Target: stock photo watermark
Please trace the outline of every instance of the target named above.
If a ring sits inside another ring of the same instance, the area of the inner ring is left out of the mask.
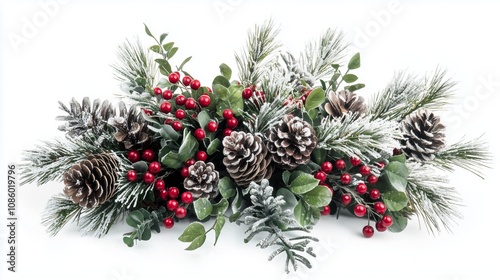
[[[212,3],[214,9],[218,16],[221,21],[225,19],[225,14],[229,13],[227,12],[232,12],[239,6],[243,3],[243,0],[217,0]]]
[[[136,280],[136,277],[129,272],[125,266],[122,266],[119,270],[117,269],[112,270],[111,273],[111,277],[108,279],[111,280]]]
[[[64,5],[68,4],[72,0],[42,0],[38,2],[38,8],[29,16],[24,16],[20,18],[21,25],[17,30],[11,31],[7,34],[10,43],[15,53],[18,53],[21,47],[27,44],[39,34],[41,30],[49,24],[50,20],[57,16]]]

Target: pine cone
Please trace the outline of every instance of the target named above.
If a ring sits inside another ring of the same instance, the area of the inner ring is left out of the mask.
[[[270,129],[267,135],[268,140],[267,145],[268,150],[273,156],[273,160],[283,168],[288,169],[293,169],[302,164],[309,162],[311,154],[317,143],[317,138],[311,125],[301,119],[301,118],[291,115],[285,115],[282,120],[279,121],[278,124]]]
[[[63,192],[70,197],[74,203],[78,203],[81,207],[90,208],[95,207],[105,202],[112,197],[117,189],[117,183],[118,175],[117,171],[118,167],[118,161],[112,154],[99,154],[91,155],[77,164],[73,165],[63,176],[65,186]]]
[[[247,133],[233,131],[230,136],[224,138],[222,143],[224,147],[223,151],[224,157],[223,162],[226,167],[229,174],[240,187],[246,188],[252,182],[260,183],[264,179],[269,179],[272,174],[272,168],[270,164],[272,160],[272,156],[267,150],[261,137]]]
[[[328,102],[325,106],[327,113],[335,117],[343,117],[345,114],[350,112],[359,114],[357,116],[367,113],[367,108],[364,102],[364,98],[352,92],[345,90],[343,90],[337,93],[330,91],[328,95],[329,104]]]
[[[147,132],[147,126],[145,120],[142,115],[141,111],[135,106],[131,106],[128,110],[123,102],[119,102],[119,108],[120,116],[118,117],[110,118],[108,121],[109,124],[117,128],[117,132],[113,135],[118,142],[123,143],[126,149],[130,149],[140,145],[148,140],[149,136]]]
[[[210,162],[206,163],[202,161],[198,161],[193,165],[188,168],[189,174],[184,181],[184,185],[185,189],[191,192],[194,199],[201,198],[214,198],[218,193],[218,188],[219,174],[216,170],[214,164]]]
[[[285,54],[280,54],[287,68],[287,70],[290,76],[290,84],[292,84],[297,91],[302,92],[307,87],[302,83],[304,82],[310,87],[314,87],[314,78],[312,74],[304,70],[296,60],[292,54],[289,53]]]
[[[60,116],[56,117],[56,120],[65,121],[66,123],[58,127],[59,130],[67,132],[67,136],[72,137],[82,135],[90,129],[92,129],[94,133],[99,133],[103,128],[107,120],[115,114],[114,108],[107,99],[102,102],[98,99],[94,100],[92,108],[91,106],[89,97],[85,97],[81,104],[73,98],[70,102],[70,109],[59,100],[60,109],[68,113],[68,116]]]
[[[421,109],[412,113],[401,122],[401,128],[404,138],[401,142],[403,151],[407,157],[411,157],[419,161],[423,161],[432,160],[435,156],[435,154],[445,146],[445,140],[444,125],[440,122],[440,118],[433,113],[425,109]]]

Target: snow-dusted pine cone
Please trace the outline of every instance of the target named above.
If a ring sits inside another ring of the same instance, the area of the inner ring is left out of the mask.
[[[311,73],[308,72],[303,69],[293,55],[289,53],[280,55],[285,63],[287,70],[290,76],[290,82],[299,93],[307,87],[302,83],[304,82],[310,87],[314,87],[315,80]]]
[[[63,180],[65,185],[63,192],[72,199],[73,202],[78,204],[82,207],[89,208],[95,207],[105,202],[114,195],[117,189],[116,182],[118,178],[117,168],[119,163],[114,155],[104,153],[91,155],[77,164],[73,165],[69,170],[64,173]]]
[[[184,188],[192,193],[194,200],[201,197],[206,198],[214,198],[218,193],[219,172],[215,168],[214,164],[210,162],[206,163],[202,161],[198,161],[193,165],[188,168],[189,174],[184,181]]]
[[[401,128],[404,138],[401,142],[403,151],[407,157],[410,157],[420,161],[432,160],[437,152],[441,150],[445,145],[445,126],[440,122],[440,118],[430,111],[425,109],[421,109],[414,112],[404,119],[401,123]]]
[[[127,110],[126,106],[123,102],[119,102],[119,111],[120,115],[109,119],[108,123],[118,129],[114,136],[118,142],[123,143],[126,149],[130,149],[139,145],[145,142],[150,138],[147,132],[148,128],[140,110],[137,106],[132,106]]]
[[[224,147],[223,151],[224,157],[223,162],[226,167],[229,174],[240,187],[246,188],[252,182],[260,183],[264,179],[269,179],[272,174],[272,168],[270,164],[272,160],[272,156],[268,151],[261,137],[249,133],[233,131],[230,136],[224,138],[222,143]]]
[[[81,104],[73,98],[70,102],[70,109],[59,100],[60,109],[68,113],[68,116],[59,116],[55,119],[66,122],[58,127],[59,130],[67,132],[67,136],[73,137],[84,134],[87,130],[92,129],[94,133],[99,133],[109,118],[115,115],[115,110],[109,101],[105,99],[102,103],[99,99],[94,100],[92,106],[89,98],[85,97]]]
[[[329,103],[326,103],[325,110],[331,115],[335,117],[341,117],[350,112],[360,115],[367,113],[367,108],[364,101],[364,98],[360,96],[355,93],[345,90],[341,90],[340,92],[336,93],[332,91],[328,94]]]
[[[309,162],[311,154],[317,143],[317,138],[311,125],[300,118],[289,115],[285,115],[275,126],[271,127],[267,134],[268,141],[266,145],[269,151],[273,156],[273,160],[283,168],[288,169],[293,169],[302,164]]]

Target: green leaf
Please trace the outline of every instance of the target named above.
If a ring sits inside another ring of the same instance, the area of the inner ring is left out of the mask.
[[[196,200],[195,200],[193,204],[196,215],[199,220],[203,220],[211,214],[213,208],[211,203],[210,202],[207,198],[200,198]]]
[[[178,169],[182,167],[185,160],[184,161],[180,160],[179,154],[175,152],[171,151],[161,158],[161,163],[169,168],[174,169]]]
[[[228,80],[230,80],[232,75],[232,71],[230,67],[227,65],[223,63],[219,66],[220,70],[220,73]]]
[[[227,78],[221,75],[215,77],[212,83],[212,87],[213,89],[215,85],[221,85],[227,88],[228,88],[232,85],[231,84]]]
[[[160,135],[165,139],[170,140],[177,141],[179,137],[179,133],[173,129],[170,125],[163,124],[161,127],[160,131]]]
[[[206,234],[199,236],[194,240],[193,241],[185,250],[187,250],[189,251],[197,249],[203,245],[206,239]]]
[[[288,181],[290,182],[293,181],[297,178],[302,175],[308,175],[308,173],[304,173],[303,171],[297,170],[290,174]]]
[[[243,197],[241,189],[237,188],[236,189],[236,195],[232,202],[231,207],[233,213],[235,213],[239,212],[239,210],[242,204],[242,197]]]
[[[351,58],[348,64],[348,69],[351,70],[356,69],[360,67],[360,53],[358,52]]]
[[[185,228],[184,232],[179,236],[178,240],[182,242],[192,242],[198,237],[204,235],[206,231],[203,225],[199,222],[193,222]]]
[[[331,67],[336,71],[339,69],[340,65],[338,64],[332,64]]]
[[[197,119],[199,123],[201,128],[204,129],[210,121],[211,119],[207,111],[203,110],[197,115]]]
[[[276,194],[278,196],[282,195],[285,201],[286,201],[285,205],[282,205],[282,209],[288,209],[293,211],[296,206],[298,202],[295,195],[289,190],[285,188],[279,188]]]
[[[306,226],[316,224],[320,217],[320,212],[318,208],[311,207],[311,206],[304,201],[300,200],[294,209],[294,215],[297,221],[300,225],[305,227]]]
[[[140,240],[144,240],[145,241],[150,240],[151,236],[151,230],[149,228],[145,228],[141,236]]]
[[[178,47],[173,47],[169,52],[168,50],[167,58],[169,59],[173,57],[176,53],[178,51]]]
[[[159,58],[154,60],[160,65],[160,70],[163,70],[162,74],[165,75],[167,75],[171,73],[172,71],[170,63],[167,60]]]
[[[325,149],[321,149],[317,148],[313,150],[312,154],[314,162],[321,163],[323,163],[326,159],[326,153],[327,153]]]
[[[149,29],[146,24],[144,24],[145,28],[145,31],[147,35],[153,38],[154,38],[154,37]]]
[[[290,171],[286,170],[282,173],[282,179],[285,185],[288,185],[289,183],[290,175],[291,175]]]
[[[143,208],[139,208],[141,209],[138,209],[141,213],[143,216],[144,220],[146,220],[150,219],[151,215],[150,212]]]
[[[405,192],[406,190],[407,180],[409,173],[409,171],[405,164],[402,163],[397,161],[392,161],[394,162],[391,162],[385,167],[383,175],[384,176],[386,177],[390,185],[396,190],[401,192]]]
[[[195,137],[190,133],[188,128],[187,127],[184,131],[184,137],[181,145],[179,149],[179,160],[183,162],[184,162],[189,159],[194,157],[195,154],[198,150],[199,144]]]
[[[185,64],[191,60],[192,56],[190,56],[184,60],[179,67],[179,70],[183,70],[182,69],[185,65]]]
[[[226,176],[220,179],[218,184],[218,188],[223,198],[228,199],[236,195],[236,187],[234,183],[231,178]]]
[[[165,78],[161,78],[158,83],[157,86],[161,88],[164,88],[170,85],[169,81]]]
[[[231,223],[237,221],[241,216],[241,212],[237,211],[238,212],[234,212],[234,214],[230,215],[229,220]]]
[[[160,53],[159,54],[161,53],[160,48],[160,46],[158,45],[154,45],[150,47],[150,51],[151,50],[156,53]]]
[[[145,78],[141,77],[137,77],[135,80],[135,81],[137,84],[142,86],[145,87],[147,82]]]
[[[216,216],[224,215],[228,208],[229,204],[228,200],[224,198],[222,198],[218,203],[214,204],[212,204],[212,208],[211,215]]]
[[[166,44],[165,44],[162,46],[165,51],[165,52],[169,52],[172,48],[174,44],[174,42],[170,42]]]
[[[392,226],[388,228],[390,230],[389,231],[397,233],[402,231],[406,228],[408,223],[408,219],[400,214],[396,212],[391,212],[389,210],[387,214],[391,216],[393,218],[393,222]]]
[[[395,161],[405,164],[406,162],[406,158],[404,154],[400,154],[400,155],[393,156],[389,158],[389,162],[397,162]]]
[[[207,148],[207,153],[208,155],[212,155],[219,151],[219,147],[223,146],[222,145],[222,142],[217,138],[212,141],[211,142]]]
[[[355,84],[353,85],[347,86],[344,88],[350,91],[353,92],[357,90],[361,89],[365,87],[365,84]]]
[[[352,74],[347,74],[343,76],[343,80],[347,83],[352,83],[359,79],[358,78],[356,75]]]
[[[306,100],[305,107],[306,111],[309,111],[318,107],[324,103],[325,99],[325,94],[322,88],[318,87],[313,90],[308,96]]]
[[[227,99],[229,95],[229,90],[224,86],[219,84],[215,84],[214,83],[213,88],[214,95],[216,95],[222,100],[227,100]]]
[[[123,238],[123,242],[129,247],[133,247],[134,245],[134,239],[130,238],[131,237],[124,236]]]
[[[319,180],[315,179],[312,175],[304,173],[303,174],[299,176],[292,181],[290,185],[290,190],[295,194],[303,194],[308,192],[312,190],[316,187],[318,186]]]
[[[168,35],[167,33],[164,33],[160,35],[160,41],[159,39],[160,43],[161,44]]]
[[[133,163],[132,166],[134,170],[140,173],[143,173],[147,171],[148,169],[148,164],[144,161],[140,161]]]
[[[383,200],[386,206],[387,206],[387,210],[396,212],[401,210],[405,208],[408,204],[409,200],[405,192],[394,191],[390,191],[382,194]]]
[[[322,207],[327,205],[331,202],[332,196],[331,192],[327,187],[323,186],[318,186],[303,195],[302,199],[310,205],[314,207]]]
[[[133,211],[128,215],[126,219],[126,223],[130,226],[135,228],[139,227],[144,221],[144,218],[141,212],[137,210]]]
[[[221,215],[222,216],[217,216],[214,228],[215,234],[215,240],[214,245],[216,245],[220,235],[223,227],[224,227],[225,223],[225,217]]]

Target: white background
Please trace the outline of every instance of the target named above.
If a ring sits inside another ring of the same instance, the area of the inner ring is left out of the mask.
[[[490,146],[492,156],[499,158],[498,116],[500,80],[499,1],[445,1],[365,1],[254,1],[232,0],[188,1],[12,1],[0,1],[1,69],[1,171],[5,174],[7,162],[20,162],[20,151],[33,147],[38,141],[60,136],[54,118],[59,115],[57,100],[68,102],[71,97],[112,98],[120,91],[109,65],[116,61],[115,48],[126,38],[140,37],[146,45],[152,43],[143,33],[143,23],[147,23],[154,34],[169,32],[169,38],[181,48],[176,56],[178,64],[183,57],[194,56],[186,69],[207,85],[218,72],[218,65],[224,62],[236,69],[232,54],[244,45],[248,28],[272,17],[282,30],[279,39],[286,45],[285,49],[297,53],[309,39],[318,37],[327,27],[336,27],[344,31],[353,43],[351,54],[361,50],[362,68],[356,72],[367,85],[361,92],[367,96],[383,88],[397,70],[406,69],[414,73],[429,73],[438,66],[448,69],[450,76],[458,82],[454,103],[442,116],[448,127],[448,140],[451,144],[465,134],[470,138],[483,134]],[[360,232],[366,221],[343,217],[339,221],[328,217],[315,227],[313,234],[321,239],[313,269],[286,276],[283,272],[283,258],[267,262],[269,251],[255,248],[254,243],[243,244],[244,229],[232,224],[227,225],[216,247],[211,246],[211,237],[203,248],[194,252],[183,251],[185,245],[176,240],[185,225],[180,224],[131,249],[122,244],[121,235],[129,229],[119,224],[104,238],[82,237],[75,226],[68,226],[55,238],[48,237],[40,223],[41,214],[49,197],[61,191],[61,183],[21,186],[18,191],[18,273],[6,271],[5,182],[1,183],[1,236],[0,267],[3,279],[102,279],[109,280],[197,278],[272,279],[416,279],[492,279],[498,276],[495,259],[500,248],[498,238],[498,166],[495,160],[484,181],[459,169],[449,176],[463,198],[463,218],[451,233],[431,236],[413,219],[405,232],[398,234],[377,234],[371,239],[363,239]]]

